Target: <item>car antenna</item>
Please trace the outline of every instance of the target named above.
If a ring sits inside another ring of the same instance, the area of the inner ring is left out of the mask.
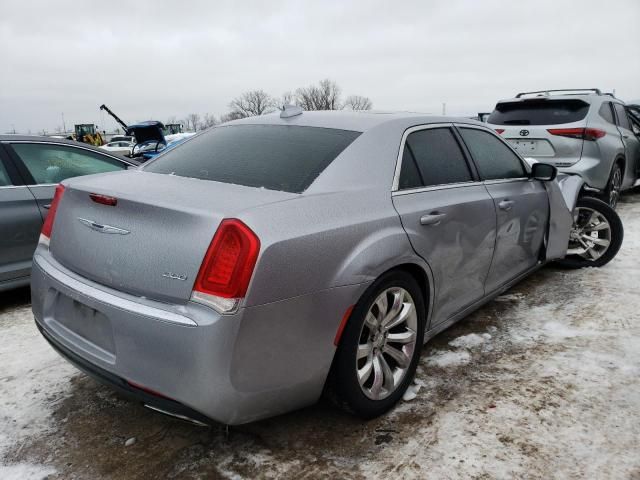
[[[300,107],[295,105],[288,104],[284,104],[281,109],[280,118],[288,118],[296,116],[302,114],[304,110]]]

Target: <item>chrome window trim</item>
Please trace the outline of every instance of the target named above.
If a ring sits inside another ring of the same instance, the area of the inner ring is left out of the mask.
[[[49,145],[61,146],[65,147],[74,148],[87,151],[98,154],[102,154],[108,157],[126,164],[135,167],[140,166],[129,162],[126,158],[116,156],[109,154],[107,150],[103,151],[97,151],[93,149],[84,147],[83,145],[71,145],[66,143],[50,142],[43,141],[25,140],[9,140],[2,142],[9,145],[16,144],[26,144]]]
[[[514,178],[496,179],[491,179],[482,181],[482,183],[486,184],[487,185],[495,184],[510,183],[526,181],[528,181],[533,180],[527,177],[518,177]]]
[[[445,123],[439,123],[416,125],[405,130],[402,137],[398,154],[396,161],[396,165],[391,189],[392,193],[401,191],[410,190],[414,191],[417,189],[411,189],[399,190],[398,186],[402,163],[403,152],[407,137],[413,132],[435,128],[450,128],[455,125],[451,122],[447,122]],[[439,186],[419,187],[417,188],[424,188],[439,187]],[[454,184],[443,184],[443,186],[448,186]]]
[[[0,186],[0,189],[10,189],[23,188],[27,188],[27,185],[3,185],[5,186]]]
[[[486,127],[482,125],[459,123],[454,123],[454,126],[459,129],[466,128],[471,128],[484,131],[490,134],[502,142],[520,161],[525,173],[530,174],[530,166],[524,159],[510,144],[506,139],[497,134],[494,130],[489,127]],[[484,181],[507,181],[514,180],[529,179],[529,177],[515,177],[517,178],[493,179]],[[478,175],[480,175],[480,171],[476,163],[476,168],[478,171]],[[475,165],[475,159],[472,159]],[[472,155],[470,151],[468,152]]]
[[[472,181],[447,184],[443,184],[423,187],[419,187],[397,190],[392,192],[392,196],[400,196],[405,195],[422,193],[441,190],[451,189],[474,186],[482,186],[484,182],[480,181],[476,181],[472,180]]]
[[[25,185],[28,186],[29,188],[42,187],[55,187],[59,184],[57,183],[44,183],[42,184],[35,184]],[[73,178],[72,176],[71,178]]]

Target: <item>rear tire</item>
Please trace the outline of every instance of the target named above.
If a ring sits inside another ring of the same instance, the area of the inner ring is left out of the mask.
[[[623,172],[622,168],[619,162],[616,162],[612,171],[609,181],[605,190],[603,201],[608,204],[611,208],[615,209],[617,205],[620,195],[622,186]]]
[[[564,259],[558,260],[557,264],[568,268],[601,267],[613,259],[621,247],[624,235],[623,225],[617,213],[603,201],[590,197],[584,197],[579,199],[574,210],[574,224],[571,230],[567,255]]]
[[[398,402],[413,379],[422,348],[425,323],[425,308],[423,295],[417,281],[409,274],[402,271],[392,271],[382,276],[371,285],[355,306],[344,330],[334,358],[330,381],[331,392],[338,405],[365,419],[373,418],[386,412]]]

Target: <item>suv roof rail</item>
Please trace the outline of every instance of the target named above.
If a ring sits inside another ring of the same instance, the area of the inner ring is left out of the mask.
[[[517,94],[515,98],[520,98],[525,95],[536,94],[541,94],[548,97],[551,92],[593,92],[597,95],[602,95],[601,89],[595,88],[585,88],[583,89],[556,89],[537,91],[525,92],[521,92]]]

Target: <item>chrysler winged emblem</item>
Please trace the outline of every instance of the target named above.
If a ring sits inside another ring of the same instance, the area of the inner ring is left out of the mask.
[[[113,226],[100,224],[92,220],[87,219],[79,217],[78,216],[78,220],[84,225],[92,229],[101,233],[110,234],[116,234],[125,235],[130,233],[130,231],[119,228]]]

